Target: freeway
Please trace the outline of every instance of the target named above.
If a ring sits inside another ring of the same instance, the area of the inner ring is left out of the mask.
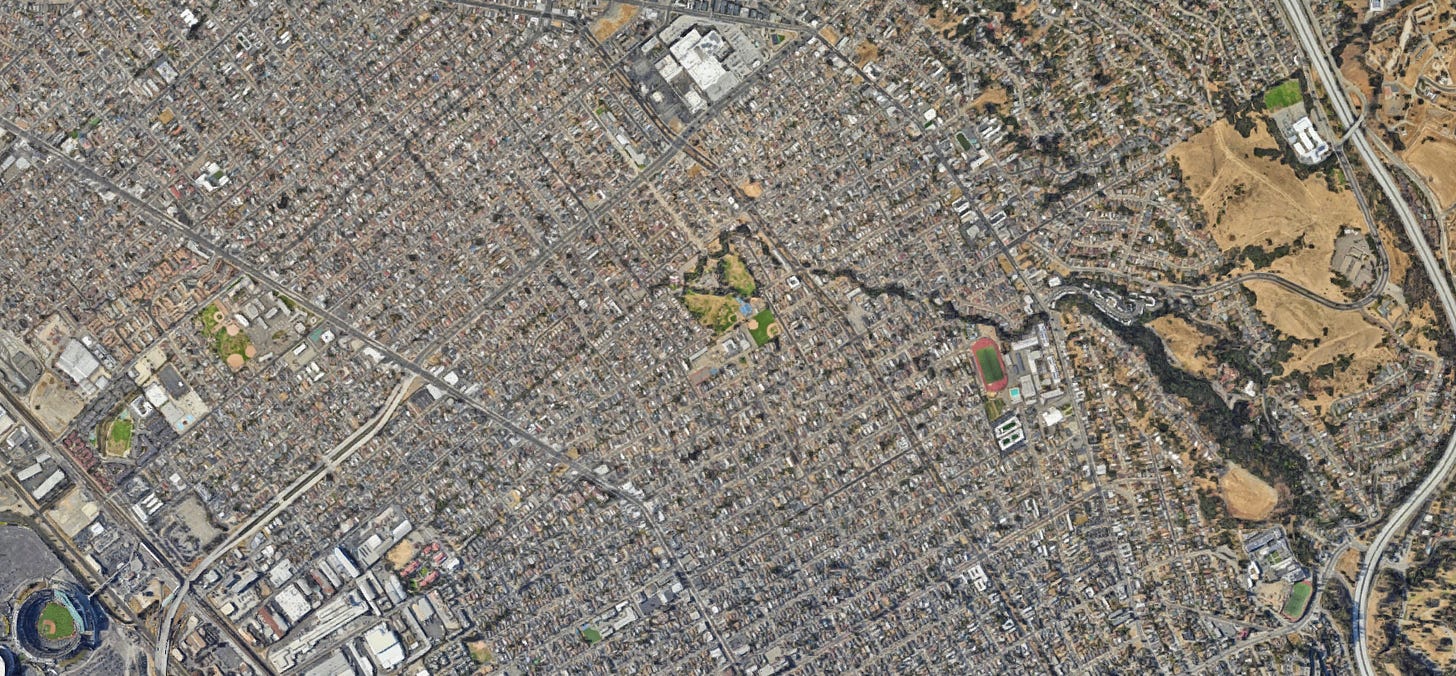
[[[454,336],[476,322],[499,299],[576,240],[576,236],[595,223],[596,218],[613,207],[618,198],[641,186],[674,162],[696,132],[707,125],[720,111],[740,99],[746,86],[712,105],[677,134],[663,152],[612,197],[593,209],[589,217],[573,225],[563,237],[529,262],[525,268],[480,303],[480,310],[422,349],[414,359],[371,335],[353,328],[352,323],[313,301],[225,246],[214,241],[72,157],[39,136],[1,117],[0,128],[25,141],[49,160],[56,161],[97,190],[107,189],[146,215],[145,223],[179,237],[198,249],[225,262],[270,290],[288,296],[300,307],[327,324],[346,331],[402,369],[476,409],[496,425],[535,446],[546,455],[614,497],[633,506],[645,516],[644,521],[666,554],[672,567],[681,573],[685,570],[668,545],[667,538],[640,499],[617,486],[607,483],[553,444],[532,433],[423,366]],[[158,640],[157,655],[166,658],[170,625],[190,588],[190,582],[229,549],[224,546],[186,576],[178,574],[184,585],[166,599],[168,608]],[[710,616],[706,603],[700,598],[690,578],[681,574],[688,596],[705,619]],[[711,634],[731,664],[736,667],[736,657],[713,622],[708,622]],[[793,50],[784,49],[769,59],[754,75],[764,73]],[[159,659],[158,670],[164,674],[166,659]],[[217,623],[234,635],[231,624]]]
[[[5,388],[0,388],[0,395],[15,415],[17,420],[52,458],[67,467],[69,476],[79,477],[96,498],[96,502],[116,524],[126,526],[141,547],[145,549],[152,559],[169,572],[176,580],[184,580],[184,574],[152,539],[145,527],[138,522],[129,511],[117,505],[112,499],[108,491],[98,484],[92,476],[74,460],[65,445],[55,443],[44,426],[27,406]],[[204,618],[219,627],[237,647],[238,654],[256,668],[260,668],[263,663],[250,644],[245,642],[232,626],[219,620],[210,608],[205,608],[203,612]],[[166,651],[161,651],[162,660],[158,662],[160,670],[165,671],[166,663]]]
[[[1384,192],[1400,220],[1412,245],[1435,289],[1449,327],[1456,332],[1456,297],[1411,208],[1364,133],[1357,125],[1360,119],[1353,112],[1327,46],[1315,27],[1303,0],[1280,0],[1288,21],[1305,55],[1325,86],[1330,105],[1343,125],[1357,131],[1348,137]],[[1365,552],[1352,600],[1354,623],[1352,636],[1356,664],[1361,674],[1373,676],[1374,670],[1362,625],[1366,604],[1372,592],[1374,579],[1389,545],[1408,525],[1438,488],[1442,486],[1456,465],[1456,434],[1448,439],[1440,458],[1432,470],[1401,505],[1391,513]]]
[[[299,498],[379,433],[393,416],[410,391],[417,377],[412,374],[406,376],[396,388],[375,417],[357,429],[333,448],[313,471],[301,477],[271,499],[269,504],[259,511],[242,526],[233,530],[230,536],[182,579],[182,584],[163,601],[165,612],[157,637],[155,663],[158,676],[165,676],[168,664],[167,655],[171,626],[193,583],[215,564],[218,560],[279,516]]]

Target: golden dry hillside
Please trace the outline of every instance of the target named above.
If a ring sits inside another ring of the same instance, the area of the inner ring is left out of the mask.
[[[1202,349],[1210,345],[1212,340],[1184,319],[1172,314],[1161,316],[1148,323],[1149,328],[1153,329],[1163,342],[1169,356],[1176,366],[1192,373],[1208,378],[1214,377],[1214,365],[1211,359],[1200,353]]]
[[[1336,239],[1344,226],[1364,230],[1365,222],[1351,192],[1331,193],[1321,175],[1299,180],[1292,169],[1279,161],[1254,155],[1255,148],[1275,150],[1279,147],[1260,122],[1246,140],[1228,123],[1222,120],[1168,151],[1171,158],[1178,162],[1186,184],[1202,206],[1216,243],[1226,252],[1253,245],[1271,252],[1285,244],[1294,249],[1265,268],[1330,299],[1343,299],[1343,294],[1331,281],[1330,263]],[[1246,261],[1240,271],[1253,270],[1253,264]],[[1295,246],[1296,240],[1303,237],[1304,247]]]
[[[1219,488],[1230,515],[1237,519],[1253,521],[1264,520],[1271,515],[1278,502],[1278,493],[1272,486],[1239,465],[1230,463],[1227,470],[1219,480]]]
[[[1244,285],[1257,297],[1255,308],[1266,322],[1283,334],[1309,343],[1295,346],[1284,365],[1286,373],[1298,370],[1313,374],[1326,364],[1336,364],[1331,377],[1315,379],[1311,389],[1315,405],[1323,405],[1334,399],[1365,390],[1369,376],[1383,365],[1396,359],[1395,351],[1383,345],[1387,334],[1382,328],[1370,322],[1359,311],[1341,311],[1327,308],[1272,283],[1253,281]],[[1332,393],[1324,392],[1326,385],[1332,389]]]

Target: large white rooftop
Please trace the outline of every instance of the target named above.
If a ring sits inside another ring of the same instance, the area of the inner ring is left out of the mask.
[[[56,363],[56,367],[79,384],[87,380],[98,370],[100,365],[96,358],[78,340],[70,339]]]

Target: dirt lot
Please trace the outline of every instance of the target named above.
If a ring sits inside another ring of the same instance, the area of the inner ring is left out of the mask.
[[[1405,154],[1405,160],[1427,183],[1440,202],[1443,209],[1449,208],[1456,203],[1456,142],[1436,138],[1426,137]]]
[[[46,372],[41,376],[28,398],[33,412],[50,433],[57,435],[84,409],[84,403],[74,391],[68,389],[53,374]]]
[[[1344,369],[1336,368],[1333,376],[1327,379],[1314,379],[1312,386],[1317,396],[1312,402],[1317,405],[1364,390],[1367,386],[1367,376],[1384,364],[1397,359],[1394,350],[1380,345],[1387,335],[1383,329],[1369,322],[1359,312],[1333,310],[1317,304],[1271,283],[1254,280],[1244,285],[1257,296],[1255,307],[1264,320],[1283,334],[1299,339],[1320,342],[1312,346],[1295,346],[1285,364],[1286,373],[1298,370],[1312,373],[1322,365],[1335,362],[1342,355],[1351,355],[1349,364]],[[1333,387],[1332,395],[1322,391],[1323,386]]]
[[[1280,581],[1271,583],[1261,583],[1255,586],[1254,591],[1256,598],[1261,605],[1277,609],[1281,606],[1284,599],[1287,596],[1290,585],[1290,583]]]
[[[612,3],[603,15],[591,23],[589,29],[593,37],[600,42],[608,39],[634,18],[640,11],[640,7],[633,5],[625,5],[617,3]]]
[[[1260,119],[1249,138],[1243,138],[1231,125],[1221,120],[1168,152],[1180,165],[1186,185],[1199,200],[1215,240],[1225,252],[1258,245],[1271,255],[1278,246],[1289,245],[1296,249],[1273,261],[1265,271],[1279,274],[1325,297],[1343,300],[1344,293],[1332,284],[1330,266],[1335,240],[1344,226],[1364,230],[1366,225],[1351,192],[1330,193],[1322,175],[1314,175],[1301,182],[1291,168],[1274,159],[1254,156],[1255,148],[1275,149],[1279,147]],[[1245,261],[1239,271],[1253,271],[1253,263]],[[1292,245],[1302,235],[1306,246],[1301,248]]]
[[[924,21],[929,27],[938,32],[943,32],[955,28],[960,22],[966,18],[965,15],[943,8],[937,6],[932,8],[929,14],[925,17]]]
[[[1373,100],[1376,94],[1371,79],[1371,73],[1363,64],[1365,52],[1361,46],[1352,43],[1347,45],[1341,53],[1341,63],[1340,74],[1362,94],[1366,100]],[[1357,107],[1361,105],[1361,100],[1352,92],[1350,96],[1351,105]]]
[[[1177,366],[1192,373],[1207,377],[1213,373],[1213,363],[1207,358],[1198,354],[1201,349],[1213,341],[1182,318],[1172,315],[1163,315],[1147,325],[1154,330],[1162,340],[1169,355]]]
[[[1005,89],[998,85],[994,85],[984,91],[972,102],[971,107],[975,111],[983,108],[988,105],[1004,106],[1009,101],[1009,97]]]
[[[398,543],[387,552],[385,557],[389,564],[396,569],[404,568],[415,555],[416,550],[413,542],[407,538]]]
[[[879,56],[880,51],[876,44],[868,40],[862,40],[854,49],[853,59],[855,63],[859,68],[863,68],[870,63],[876,60]]]
[[[1273,487],[1237,464],[1230,463],[1228,469],[1219,480],[1221,494],[1230,515],[1237,519],[1253,521],[1267,519],[1277,505],[1278,495]]]
[[[67,536],[74,538],[78,534],[95,519],[99,512],[99,507],[93,502],[86,500],[83,492],[78,488],[72,487],[48,514]]]

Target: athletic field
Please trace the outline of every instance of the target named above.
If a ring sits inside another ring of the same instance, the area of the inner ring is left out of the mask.
[[[1267,91],[1264,98],[1266,110],[1275,111],[1302,101],[1299,81],[1290,79]]]
[[[1298,620],[1305,612],[1313,592],[1313,587],[1307,580],[1295,584],[1281,611],[1285,617],[1291,620]]]
[[[998,392],[1005,388],[1007,381],[1003,362],[995,341],[987,337],[982,337],[971,346],[975,356],[978,372],[986,389],[991,392]]]
[[[41,636],[47,639],[62,639],[67,638],[75,634],[75,625],[69,609],[57,602],[53,602],[46,605],[42,610],[37,628]]]

